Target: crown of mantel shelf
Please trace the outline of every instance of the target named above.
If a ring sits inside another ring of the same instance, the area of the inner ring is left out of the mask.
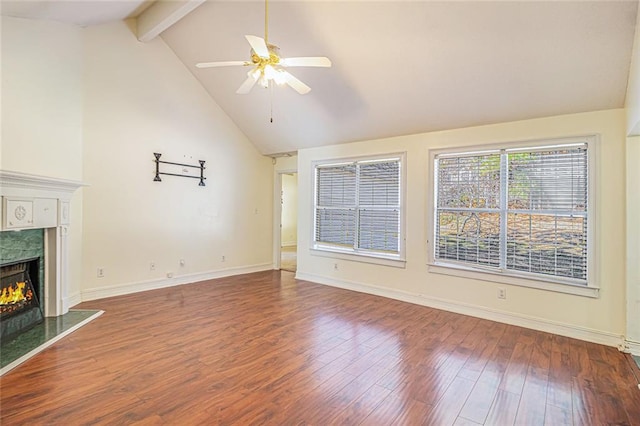
[[[56,198],[70,198],[74,191],[83,186],[89,186],[86,182],[43,176],[11,171],[0,170],[0,195],[7,196],[50,196]]]

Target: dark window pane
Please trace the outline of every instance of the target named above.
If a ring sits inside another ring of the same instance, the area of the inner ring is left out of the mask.
[[[316,241],[319,242],[335,244],[347,246],[353,246],[355,233],[355,213],[353,210],[341,209],[318,209],[316,217]]]
[[[399,191],[400,189],[400,165],[398,161],[392,162],[385,162],[366,164],[360,165],[359,198],[359,205],[378,206],[398,206],[400,201]]]
[[[554,215],[508,214],[507,269],[586,280],[587,276],[587,223],[586,218]]]
[[[395,252],[399,251],[399,210],[361,210],[359,216],[359,248],[380,251]]]
[[[500,263],[500,215],[496,213],[477,213],[448,211],[438,213],[436,244],[436,258],[464,262],[479,265],[498,267]]]
[[[329,167],[317,169],[317,205],[326,207],[331,206],[346,206],[353,207],[356,203],[356,169],[355,165],[345,165],[343,166]]]
[[[438,160],[438,186],[437,191],[438,207],[459,208],[498,208],[500,203],[500,155],[495,153],[490,155],[459,157],[446,157]]]

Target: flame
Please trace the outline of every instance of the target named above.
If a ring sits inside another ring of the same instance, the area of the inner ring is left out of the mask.
[[[16,287],[11,286],[3,288],[0,297],[0,304],[5,305],[17,303],[22,302],[27,300],[24,291],[26,284],[25,282],[16,282]]]

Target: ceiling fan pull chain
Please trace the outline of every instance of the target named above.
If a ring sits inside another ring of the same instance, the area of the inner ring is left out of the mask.
[[[273,123],[273,84],[270,84],[270,122]]]

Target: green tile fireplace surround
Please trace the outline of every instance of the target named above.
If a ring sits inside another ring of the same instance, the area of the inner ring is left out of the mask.
[[[29,229],[31,230],[11,231],[6,231],[0,232],[0,265],[6,263],[18,260],[33,258],[39,258],[40,273],[39,276],[39,287],[37,291],[42,306],[42,296],[44,293],[44,270],[45,266],[44,257],[44,229]]]
[[[0,339],[0,376],[75,330],[100,315],[103,311],[87,310],[73,310],[62,316],[46,318],[41,322],[22,331],[14,333],[11,327],[18,327],[20,322],[12,322],[12,317],[4,318],[2,326],[5,328],[9,327],[7,337]],[[32,277],[33,282],[37,278],[38,284],[35,290],[42,309],[44,291],[45,263],[45,238],[44,229],[29,229],[31,230],[7,231],[0,232],[0,265],[7,264],[26,259],[38,259],[39,263],[38,277]]]
[[[31,357],[44,350],[67,335],[101,315],[104,311],[94,310],[71,310],[66,314],[56,317],[45,318],[43,322],[37,325],[9,341],[0,343],[0,376],[6,373]]]
[[[3,265],[2,285],[3,287],[13,280],[25,280],[25,274],[30,277],[34,286],[35,298],[39,303],[35,305],[30,305],[24,308],[17,314],[8,314],[3,310],[3,315],[0,319],[0,339],[7,340],[36,324],[42,321],[43,317],[44,273],[45,268],[44,247],[44,229],[34,229],[33,230],[11,231],[0,232],[0,265]],[[8,265],[15,264],[15,262],[32,262],[26,268],[27,272],[23,273]]]
[[[0,264],[4,264],[2,285],[6,288],[0,328],[0,359],[3,372],[28,356],[46,347],[99,314],[95,312],[68,311],[68,305],[73,303],[68,294],[69,241],[67,237],[71,221],[71,203],[74,192],[87,184],[83,182],[59,177],[37,175],[0,169],[0,199],[4,211],[0,223]],[[34,309],[32,294],[37,296],[41,310],[35,309],[36,313],[51,316],[47,318],[38,317],[34,322],[25,309]],[[28,297],[20,297],[21,289],[26,289]],[[29,285],[28,277],[32,281],[33,289]]]

